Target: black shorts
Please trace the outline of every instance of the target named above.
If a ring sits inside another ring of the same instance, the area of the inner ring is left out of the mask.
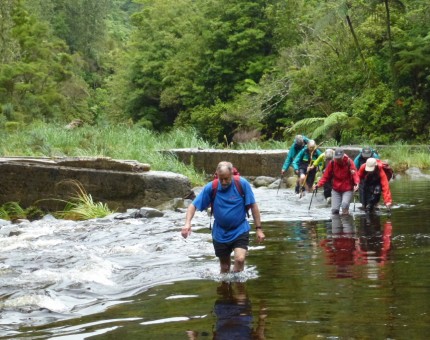
[[[299,169],[299,176],[302,175],[306,175],[307,173],[306,183],[308,186],[312,186],[315,179],[316,173],[317,168],[315,168],[309,171],[309,172],[307,171],[308,165],[309,164],[303,164],[305,165],[301,165]]]
[[[221,243],[214,240],[213,239],[213,244],[215,252],[216,257],[226,257],[231,255],[232,251],[236,248],[242,248],[246,250],[248,250],[249,240],[249,232],[245,232],[237,237],[236,239],[230,242],[226,243]]]

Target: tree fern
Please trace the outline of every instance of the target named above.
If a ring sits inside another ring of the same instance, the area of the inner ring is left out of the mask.
[[[334,138],[337,142],[341,142],[342,135],[343,131],[350,130],[359,127],[362,122],[359,118],[348,114],[347,112],[334,112],[326,117],[316,117],[303,119],[297,122],[287,129],[287,132],[292,133],[300,131],[312,137],[310,138],[317,139],[323,137],[330,138]]]

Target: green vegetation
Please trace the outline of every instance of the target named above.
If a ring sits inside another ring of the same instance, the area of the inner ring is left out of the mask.
[[[305,0],[286,1],[282,0],[210,0],[197,2],[190,0],[1,0],[0,5],[1,28],[0,51],[0,131],[16,131],[35,121],[63,125],[79,117],[85,125],[105,129],[118,124],[139,127],[158,132],[168,132],[175,128],[192,128],[198,136],[215,145],[251,141],[264,142],[290,140],[299,127],[309,135],[343,144],[390,144],[396,141],[418,144],[427,143],[430,138],[430,10],[426,0],[387,1]],[[110,153],[117,147],[109,142],[100,149],[85,144],[82,148],[93,155]],[[44,154],[59,151],[54,149],[38,151]],[[41,136],[35,135],[35,139],[42,145]]]
[[[0,156],[28,156],[51,157],[76,156],[89,156],[110,157],[114,159],[134,160],[151,165],[151,169],[156,170],[170,171],[183,174],[190,178],[191,183],[202,184],[204,180],[204,174],[198,173],[178,160],[173,156],[160,151],[176,148],[186,148],[190,147],[211,148],[210,144],[201,139],[193,129],[177,129],[164,133],[156,133],[134,125],[130,126],[123,125],[102,127],[86,126],[70,130],[58,125],[39,123],[35,123],[20,129],[0,134],[1,141]]]
[[[70,180],[68,184],[71,184],[75,189],[75,195],[71,197],[68,201],[59,200],[66,205],[62,211],[51,212],[55,217],[63,219],[76,220],[86,220],[88,219],[104,217],[113,213],[106,204],[99,202],[94,202],[91,195],[87,193],[82,185],[78,181]],[[17,202],[5,202],[0,208],[0,219],[7,220],[27,219],[31,221],[39,219],[45,215],[45,212],[36,207],[32,206],[24,208]]]
[[[411,167],[416,167],[420,169],[430,169],[430,160],[429,153],[430,151],[429,146],[411,146],[401,142],[397,142],[391,146],[383,149],[381,152],[383,159],[390,159],[390,164],[396,172],[402,172],[406,170]]]
[[[187,129],[178,128],[164,133],[155,132],[133,125],[122,125],[101,127],[87,126],[70,130],[61,125],[34,123],[20,129],[7,132],[0,132],[2,143],[0,147],[0,156],[5,157],[18,155],[44,157],[87,156],[110,157],[114,159],[129,159],[150,164],[153,170],[170,171],[186,175],[194,185],[202,185],[205,181],[205,174],[196,172],[192,167],[187,166],[168,153],[161,152],[177,148],[199,148],[206,149],[215,147],[199,137],[199,132],[191,128]],[[399,172],[403,171],[410,167],[417,167],[423,169],[430,169],[429,146],[411,146],[403,142],[397,142],[389,145],[380,150],[381,156],[390,160],[391,165]],[[291,146],[292,140],[281,141],[271,140],[266,141],[254,140],[249,142],[239,143],[229,143],[225,142],[224,147],[241,150],[276,149],[287,149]],[[326,139],[324,147],[341,145],[334,139]],[[326,125],[321,125],[316,131]],[[319,137],[316,141],[323,141]],[[369,145],[367,142],[360,145]]]
[[[45,214],[41,210],[33,206],[23,209],[18,202],[5,202],[0,208],[0,219],[7,220],[25,219],[29,219],[30,221],[35,220],[40,218]]]
[[[107,216],[113,213],[106,204],[104,204],[101,202],[94,202],[92,196],[88,194],[82,185],[77,181],[71,180],[69,181],[75,188],[75,196],[72,196],[69,201],[65,202],[66,204],[64,210],[55,212],[54,216],[64,219],[77,220],[85,220],[94,218],[98,218]]]

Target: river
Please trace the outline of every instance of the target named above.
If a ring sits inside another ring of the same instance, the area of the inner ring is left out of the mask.
[[[15,225],[3,225],[0,230],[0,338],[67,339],[311,339],[321,338],[332,339],[425,339],[430,328],[430,263],[428,259],[430,252],[430,180],[410,180],[406,177],[391,182],[394,206],[390,214],[383,207],[375,216],[367,216],[361,210],[358,201],[351,204],[351,217],[342,219],[332,218],[320,192],[311,200],[310,194],[299,200],[291,190],[259,188],[254,191],[261,210],[266,241],[260,245],[256,243],[253,235],[245,272],[221,277],[210,239],[208,214],[202,212],[196,214],[192,236],[185,240],[179,235],[184,219],[184,210],[167,210],[162,218],[118,220],[107,218],[78,222],[49,219]]]

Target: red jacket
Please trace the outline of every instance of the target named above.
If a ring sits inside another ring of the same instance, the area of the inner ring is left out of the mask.
[[[377,164],[376,168],[377,166],[379,172],[380,182],[382,190],[383,198],[385,204],[392,204],[392,198],[388,180],[387,178],[384,170],[382,170],[382,161],[376,158]],[[358,175],[360,179],[360,180],[365,179],[367,173],[365,170],[365,165],[367,164],[363,164],[358,171]]]
[[[332,187],[335,191],[343,193],[343,192],[352,191],[354,186],[355,185],[359,184],[359,178],[357,174],[357,170],[355,166],[353,161],[346,155],[344,155],[340,164],[334,160],[329,162],[324,172],[322,177],[318,183],[318,187],[322,187],[327,182],[332,181]]]

